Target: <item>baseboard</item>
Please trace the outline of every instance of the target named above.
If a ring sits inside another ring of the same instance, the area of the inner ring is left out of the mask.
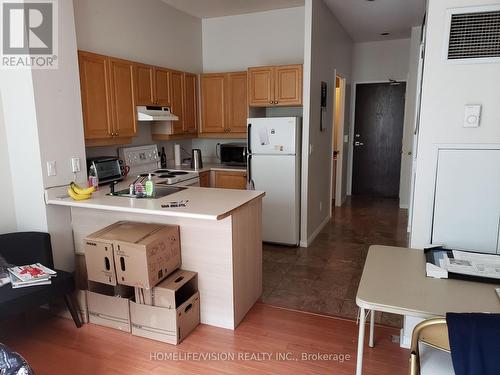
[[[307,248],[315,239],[319,234],[324,227],[328,224],[331,219],[331,216],[327,216],[325,219],[311,235],[312,236],[309,236],[307,240],[301,240],[300,243],[300,247],[305,247]]]

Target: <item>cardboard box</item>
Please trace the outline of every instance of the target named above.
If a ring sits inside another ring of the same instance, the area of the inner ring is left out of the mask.
[[[193,331],[200,322],[200,303],[199,292],[196,292],[182,304],[175,309],[145,305],[132,302],[130,304],[130,310],[132,330],[132,334],[138,336],[176,345],[178,344]]]
[[[179,267],[181,263],[180,248],[180,232],[178,226],[121,221],[109,226],[88,236],[85,240],[85,256],[88,276],[88,280],[115,286],[118,283],[124,285],[149,289],[153,287],[160,281]]]
[[[152,289],[145,289],[135,288],[135,302],[137,303],[172,309],[176,308],[183,303],[195,293],[198,289],[198,282],[197,273],[184,270],[177,270],[166,279]]]
[[[89,318],[89,322],[95,324],[127,332],[131,332],[129,303],[133,293],[133,288],[121,286],[119,285],[115,287],[103,284],[89,282],[89,289],[87,292],[87,301]]]

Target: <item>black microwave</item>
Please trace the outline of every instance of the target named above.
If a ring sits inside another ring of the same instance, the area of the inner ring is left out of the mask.
[[[220,159],[222,164],[232,166],[246,166],[247,162],[247,145],[244,143],[228,143],[220,145]]]

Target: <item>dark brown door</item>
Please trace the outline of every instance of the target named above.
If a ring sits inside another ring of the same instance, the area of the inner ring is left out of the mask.
[[[379,83],[376,84],[358,84],[356,88],[355,121],[353,167],[353,176],[352,191],[353,195],[367,195],[391,198],[399,198],[401,155],[403,131],[406,83],[395,84]]]

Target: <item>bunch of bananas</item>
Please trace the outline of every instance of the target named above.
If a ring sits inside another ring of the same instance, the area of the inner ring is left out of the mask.
[[[95,190],[95,187],[83,188],[78,185],[74,182],[71,182],[68,187],[67,191],[69,196],[74,200],[78,201],[85,200],[91,198],[92,194]]]

